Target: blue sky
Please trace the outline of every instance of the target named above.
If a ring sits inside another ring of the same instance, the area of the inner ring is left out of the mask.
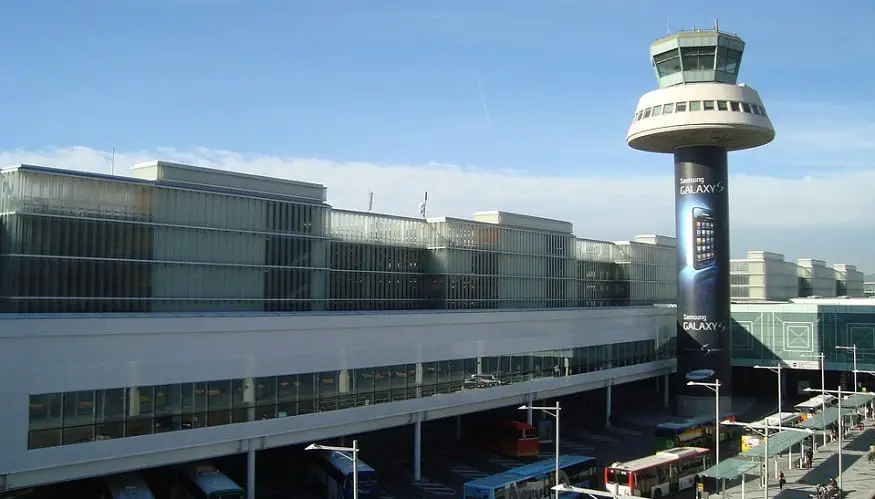
[[[0,83],[0,163],[35,161],[61,167],[106,171],[113,146],[120,166],[144,158],[187,160],[213,166],[325,182],[331,202],[343,208],[364,208],[368,189],[374,191],[379,210],[413,215],[422,190],[429,189],[433,215],[467,216],[476,209],[499,208],[574,221],[578,236],[624,240],[639,232],[673,233],[670,157],[632,151],[624,145],[625,132],[639,96],[657,86],[648,61],[648,44],[671,29],[710,27],[717,16],[723,30],[738,32],[748,44],[739,79],[760,91],[779,134],[770,146],[731,156],[733,250],[767,249],[795,257],[817,256],[834,262],[848,261],[875,272],[875,227],[871,189],[875,143],[875,99],[872,95],[875,2],[749,1],[722,2],[449,0],[434,2],[402,0],[297,2],[277,0],[35,0],[0,4],[0,65],[5,71]],[[764,221],[764,209],[775,215]]]

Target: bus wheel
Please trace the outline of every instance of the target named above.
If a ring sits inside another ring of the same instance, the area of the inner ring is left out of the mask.
[[[653,494],[653,499],[662,499],[662,493],[661,489],[656,489]]]

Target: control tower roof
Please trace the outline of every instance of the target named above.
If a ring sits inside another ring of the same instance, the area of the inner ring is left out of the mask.
[[[659,86],[663,88],[687,83],[712,82],[736,84],[745,45],[744,41],[737,35],[720,31],[715,28],[708,30],[695,29],[677,32],[661,38],[652,43],[650,47],[650,58]]]

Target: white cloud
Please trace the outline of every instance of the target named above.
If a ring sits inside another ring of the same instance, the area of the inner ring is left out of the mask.
[[[670,156],[653,155],[650,161],[666,163],[659,175],[626,177],[621,167],[602,175],[561,178],[516,171],[491,171],[445,164],[385,165],[362,162],[339,163],[326,160],[239,153],[201,148],[178,150],[165,148],[152,151],[116,152],[116,174],[124,174],[130,165],[154,158],[283,178],[324,183],[328,188],[329,202],[337,208],[364,209],[367,205],[367,192],[375,192],[375,211],[415,217],[424,191],[429,191],[429,215],[467,217],[478,210],[497,209],[572,221],[578,236],[605,239],[627,239],[639,233],[674,234],[673,213],[674,198]],[[775,240],[757,242],[755,249],[766,249],[793,254],[794,248],[782,248],[780,234],[784,230],[810,230],[815,239],[819,228],[847,229],[847,239],[835,243],[843,246],[858,241],[862,233],[875,234],[875,198],[868,187],[875,184],[875,170],[841,171],[826,169],[820,174],[801,178],[777,178],[764,175],[735,175],[730,178],[732,235],[775,230]],[[27,163],[77,170],[110,173],[111,153],[86,147],[72,147],[34,151],[13,150],[0,153],[0,165]]]

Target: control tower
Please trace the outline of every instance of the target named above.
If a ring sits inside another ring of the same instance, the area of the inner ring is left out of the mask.
[[[751,87],[737,81],[745,44],[737,35],[719,31],[716,21],[713,29],[682,31],[656,40],[650,47],[650,55],[659,88],[642,95],[627,135],[627,144],[635,150],[674,154],[678,280],[677,300],[678,368],[676,387],[678,413],[690,416],[714,412],[714,394],[706,388],[686,385],[688,381],[712,382],[719,378],[721,395],[727,394],[721,404],[728,412],[731,390],[730,330],[729,232],[727,152],[763,146],[773,140],[775,132],[759,94]]]

